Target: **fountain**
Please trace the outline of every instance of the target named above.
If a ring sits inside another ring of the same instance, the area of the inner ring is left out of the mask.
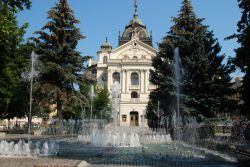
[[[111,96],[112,96],[112,115],[113,123],[112,123],[106,127],[103,127],[103,121],[100,125],[100,122],[94,122],[93,121],[91,125],[87,124],[85,129],[91,128],[89,130],[90,133],[79,135],[78,136],[78,141],[80,141],[86,143],[90,143],[94,145],[95,146],[99,146],[126,147],[137,147],[141,146],[139,134],[135,132],[131,131],[125,131],[121,126],[120,128],[118,124],[119,120],[119,107],[118,109],[120,98],[120,83],[116,80],[113,84]]]
[[[0,143],[0,156],[17,157],[22,157],[41,156],[46,156],[55,155],[58,151],[58,143],[57,143],[54,141],[47,142],[46,140],[42,145],[40,141],[35,143],[35,142],[28,141],[30,142],[25,142],[24,140],[20,140],[17,142],[12,141],[8,142],[9,141],[2,140]]]
[[[35,78],[38,77],[39,72],[37,68],[38,57],[39,57],[33,50],[31,54],[30,65],[30,70],[31,71],[22,73],[22,78],[26,80],[30,81],[30,90],[29,107],[28,124],[28,141],[30,140],[31,126],[31,120],[32,114],[31,116],[32,108],[32,100],[33,96],[32,98],[33,92],[32,94],[33,88],[33,83]]]
[[[118,124],[119,112],[118,105],[119,107],[120,95],[120,83],[117,81],[116,80],[113,84],[112,91],[112,115],[115,128],[117,128]]]
[[[221,165],[234,166],[237,161],[234,157],[204,148],[198,147],[196,143],[198,138],[198,124],[195,118],[186,118],[182,121],[180,110],[180,88],[181,76],[180,74],[181,70],[180,65],[179,50],[175,48],[174,62],[173,64],[174,68],[176,95],[176,109],[173,115],[174,133],[175,141],[172,140],[169,134],[141,130],[140,132],[130,129],[129,130],[121,127],[117,124],[118,118],[117,116],[119,112],[118,106],[120,93],[119,94],[120,88],[119,82],[115,82],[112,89],[112,112],[113,124],[106,127],[102,121],[102,124],[96,122],[94,126],[91,127],[91,130],[84,130],[91,132],[84,135],[78,135],[77,146],[81,148],[80,150],[68,151],[64,151],[63,157],[72,158],[75,156],[80,156],[91,163],[97,164],[120,165],[129,165],[142,166],[146,165],[151,166],[214,166]],[[75,144],[71,143],[67,148],[72,148]],[[70,144],[68,142],[62,145]],[[185,124],[181,123],[185,120]]]
[[[92,112],[93,108],[93,99],[95,95],[94,92],[94,87],[95,86],[91,85],[89,95],[90,93],[91,106],[89,107],[91,107],[90,111],[91,109],[90,113],[91,111],[90,118],[91,120],[93,117],[93,110]]]
[[[176,101],[176,107],[174,115],[173,113],[173,118],[174,136],[177,141],[180,141],[181,139],[181,133],[182,119],[180,113],[180,83],[181,79],[180,68],[180,61],[179,52],[179,48],[176,48],[174,51],[174,56],[173,67],[174,67],[173,69],[175,81]]]
[[[38,77],[39,73],[38,68],[38,57],[39,57],[33,50],[31,54],[30,65],[30,71],[22,73],[21,76],[24,80],[26,80],[30,82],[30,92],[29,105],[28,126],[28,140],[26,143],[24,140],[14,141],[16,142],[12,141],[9,142],[3,139],[0,143],[0,156],[32,156],[41,155],[45,156],[52,155],[57,152],[58,148],[56,142],[52,141],[49,142],[49,144],[45,141],[42,146],[41,146],[37,144],[36,145],[32,144],[32,141],[30,141],[31,131],[31,123],[32,113],[31,115],[32,109],[32,98],[33,85],[34,79]]]
[[[120,86],[119,82],[115,81],[112,88],[112,113],[113,123],[108,123],[104,120],[91,119],[84,119],[84,108],[81,106],[81,120],[75,120],[71,119],[63,121],[64,136],[59,138],[55,137],[57,130],[55,126],[58,120],[54,119],[48,122],[49,126],[43,130],[43,135],[48,135],[48,139],[40,139],[36,141],[30,141],[26,143],[22,140],[13,142],[0,141],[0,156],[52,156],[56,155],[61,158],[70,159],[78,159],[87,161],[92,164],[118,165],[149,166],[186,166],[190,167],[211,166],[209,167],[223,165],[232,166],[236,166],[237,160],[231,156],[196,146],[198,135],[198,124],[194,118],[185,118],[182,121],[180,110],[180,94],[181,70],[180,65],[179,50],[175,49],[174,61],[173,63],[175,79],[176,101],[176,109],[173,115],[174,135],[174,142],[166,131],[153,131],[143,128],[125,128],[119,126],[119,116]],[[51,137],[55,139],[48,140]],[[185,120],[185,124],[181,123]]]

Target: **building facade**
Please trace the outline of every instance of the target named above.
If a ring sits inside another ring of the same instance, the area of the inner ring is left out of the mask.
[[[114,48],[108,43],[107,38],[101,47],[100,51],[97,52],[98,58],[95,64],[89,64],[96,67],[96,77],[97,85],[102,87],[106,86],[111,93],[112,91],[113,82],[118,81],[120,84],[120,98],[119,107],[117,115],[119,122],[119,126],[147,126],[147,121],[145,116],[146,112],[146,107],[149,100],[149,93],[157,87],[149,82],[150,76],[150,69],[153,69],[152,64],[152,58],[156,56],[157,50],[153,48],[152,41],[152,35],[148,33],[146,26],[142,22],[138,17],[137,8],[137,1],[135,0],[135,10],[134,15],[132,19],[129,24],[125,28],[124,32],[119,35],[118,47]]]

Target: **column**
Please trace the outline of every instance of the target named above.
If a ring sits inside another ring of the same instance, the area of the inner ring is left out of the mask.
[[[128,70],[126,73],[126,93],[129,93],[129,89],[130,81],[129,83],[130,79],[130,72]]]
[[[140,70],[140,82],[139,80],[140,88],[140,93],[143,93],[144,83],[144,76],[143,71],[145,70]]]
[[[125,93],[125,87],[126,81],[125,74],[125,70],[122,70],[122,75],[121,73],[122,77],[122,93]]]
[[[144,93],[148,92],[147,91],[148,83],[148,76],[147,78],[148,75],[147,74],[148,70],[144,70]]]
[[[127,81],[127,70],[125,68],[125,82],[124,80],[125,84],[125,93],[127,93],[127,86],[128,88]]]

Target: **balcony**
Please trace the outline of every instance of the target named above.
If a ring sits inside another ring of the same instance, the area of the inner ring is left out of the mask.
[[[148,90],[153,90],[157,88],[157,86],[155,85],[148,85]]]
[[[151,63],[151,60],[145,59],[122,59],[121,61],[124,63]]]
[[[121,60],[119,59],[109,59],[109,64],[114,64],[121,63]]]
[[[129,86],[130,90],[139,90],[140,89],[140,85],[131,85]]]
[[[110,91],[114,90],[113,89],[113,85],[110,85]],[[121,87],[120,89],[120,93],[122,91]]]
[[[123,99],[119,102],[122,104],[147,104],[148,102],[148,100],[139,98],[131,98],[127,99]]]
[[[150,64],[152,63],[151,60],[145,59],[109,59],[109,64]]]
[[[131,97],[130,102],[135,103],[139,103],[140,102],[140,98],[132,98]]]
[[[130,98],[126,99],[122,99],[121,102],[121,103],[126,104],[135,103],[139,103],[143,102],[139,99],[141,98]]]
[[[97,67],[102,68],[106,68],[107,66],[107,64],[99,63],[98,62]]]

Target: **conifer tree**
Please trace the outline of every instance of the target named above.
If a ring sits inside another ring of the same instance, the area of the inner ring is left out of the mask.
[[[221,112],[224,113],[230,113],[234,112],[237,106],[238,101],[229,97],[236,93],[237,90],[232,88],[233,84],[231,81],[232,79],[230,76],[231,73],[235,71],[235,67],[232,62],[232,60],[229,56],[227,63],[222,63],[225,59],[226,55],[221,53],[221,47],[218,41],[214,36],[213,31],[207,31],[206,35],[206,39],[204,43],[205,54],[208,58],[208,67],[206,71],[207,75],[207,80],[204,84],[204,92],[199,92],[204,95],[205,95],[207,107],[206,110],[208,111],[206,117],[213,117],[217,115]]]
[[[156,85],[158,85],[158,88],[150,94],[150,100],[151,106],[157,106],[157,101],[160,101],[160,108],[164,111],[165,115],[171,115],[176,108],[175,78],[173,72],[173,63],[174,49],[178,47],[181,61],[181,81],[180,85],[181,89],[181,105],[180,107],[183,115],[190,115],[199,117],[200,120],[206,117],[215,117],[217,112],[221,112],[226,111],[225,105],[227,100],[226,94],[230,92],[229,83],[230,79],[229,75],[233,68],[231,68],[230,64],[223,65],[222,62],[224,58],[224,55],[219,55],[220,51],[220,47],[217,40],[213,38],[213,33],[208,31],[208,27],[202,24],[203,19],[197,18],[189,0],[183,0],[182,6],[177,17],[173,17],[174,24],[163,40],[159,45],[159,52],[153,60],[152,64],[155,70],[151,71],[151,82]]]
[[[39,31],[35,32],[38,36],[37,38],[33,38],[38,48],[37,52],[40,56],[39,59],[42,63],[42,68],[37,86],[35,91],[37,95],[36,97],[41,100],[42,103],[52,104],[56,104],[58,117],[61,120],[63,116],[63,111],[67,111],[73,106],[71,105],[83,104],[83,100],[84,98],[80,92],[75,88],[74,84],[81,84],[82,77],[82,73],[84,69],[84,65],[83,64],[86,58],[81,56],[79,51],[76,50],[76,47],[80,39],[84,38],[81,34],[79,28],[76,27],[76,24],[79,24],[79,21],[74,17],[73,12],[70,8],[67,0],[61,0],[48,12],[48,16],[49,22]]]
[[[242,109],[242,112],[247,115],[249,119],[250,117],[250,1],[248,0],[238,0],[239,7],[242,11],[242,15],[240,20],[237,25],[238,26],[237,33],[227,38],[228,39],[236,38],[238,42],[241,46],[235,50],[236,54],[236,58],[234,60],[235,64],[241,69],[241,71],[245,73],[245,75],[243,79],[242,92],[242,98],[244,102]]]

